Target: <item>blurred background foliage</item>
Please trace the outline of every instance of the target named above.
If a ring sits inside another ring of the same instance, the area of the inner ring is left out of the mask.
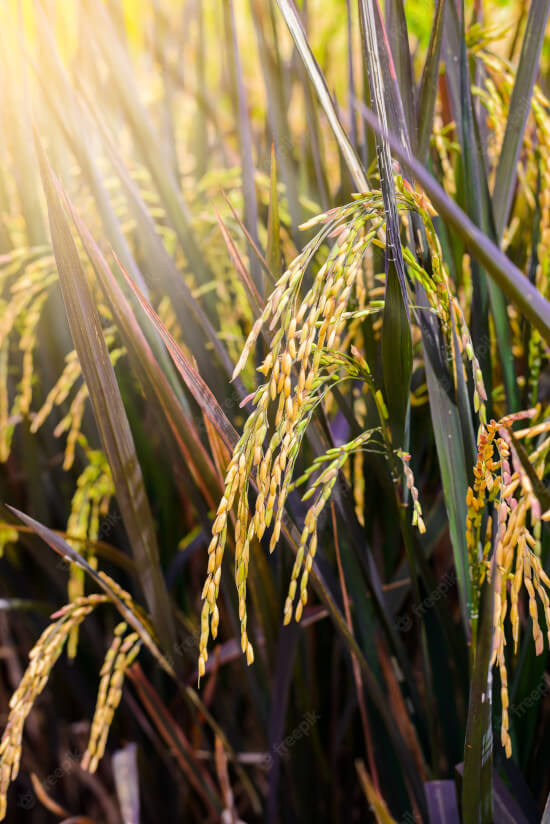
[[[520,603],[518,650],[506,626],[511,758],[506,758],[499,677],[491,719],[484,704],[493,624],[489,605],[479,629],[465,592],[485,598],[485,577],[471,577],[466,535],[467,487],[473,485],[480,387],[485,381],[489,417],[536,406],[536,423],[548,421],[548,338],[521,302],[523,279],[548,296],[550,141],[548,3],[447,1],[438,27],[438,3],[386,1],[378,26],[380,50],[393,52],[400,96],[420,128],[426,118],[428,140],[421,161],[491,242],[501,243],[511,262],[478,262],[468,252],[471,230],[449,222],[430,188],[434,207],[397,176],[401,207],[435,217],[434,258],[444,264],[448,318],[460,309],[465,319],[460,346],[450,319],[446,338],[437,339],[440,372],[425,364],[426,326],[411,324],[412,356],[405,442],[391,444],[410,453],[411,483],[421,502],[426,531],[412,531],[405,476],[389,470],[382,454],[358,452],[347,464],[320,522],[316,583],[300,624],[281,625],[303,503],[295,490],[288,498],[289,538],[270,556],[269,539],[254,543],[249,574],[249,632],[257,652],[253,667],[240,655],[238,606],[227,552],[220,592],[220,635],[211,645],[206,675],[197,689],[201,599],[210,535],[232,448],[245,423],[268,343],[259,341],[239,379],[229,380],[272,285],[317,231],[304,222],[351,201],[358,179],[289,30],[289,18],[273,0],[3,0],[0,14],[0,499],[33,519],[22,521],[4,507],[0,529],[0,714],[7,722],[9,698],[23,677],[28,654],[55,610],[102,587],[97,569],[111,576],[107,596],[116,603],[117,584],[129,592],[130,624],[144,642],[138,664],[129,660],[121,700],[98,771],[82,770],[102,665],[120,616],[102,602],[85,622],[71,627],[66,648],[25,724],[21,771],[8,792],[7,821],[374,821],[487,822],[540,820],[550,788],[546,754],[550,745],[547,652],[533,647],[528,601]],[[371,104],[359,15],[378,4],[325,0],[302,0],[297,12],[365,181],[386,195],[376,167],[375,136],[360,107]],[[350,441],[370,425],[387,400],[388,363],[381,354],[385,279],[383,207],[378,197],[379,238],[365,262],[365,295],[356,294],[351,338],[372,371],[372,384],[355,374],[350,390],[330,392],[304,449],[301,472],[324,450]],[[531,513],[527,516],[542,569],[548,569],[548,539],[536,514],[547,510],[545,428],[511,446]],[[515,77],[523,85],[528,125],[507,118]],[[508,121],[519,135],[519,158],[498,166]],[[328,253],[329,237],[303,279],[309,288]],[[490,196],[500,184],[512,202],[509,215]],[[151,322],[124,271],[161,318]],[[469,359],[469,328],[481,377],[461,364]],[[413,269],[415,250],[402,226],[401,239]],[[484,780],[489,750],[496,769]],[[400,135],[401,120],[389,118],[389,129]],[[421,96],[423,73],[434,92]],[[412,310],[422,294],[410,288]]]

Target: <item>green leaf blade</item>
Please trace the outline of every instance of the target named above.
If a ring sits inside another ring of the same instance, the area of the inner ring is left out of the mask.
[[[393,447],[398,448],[404,446],[405,425],[409,399],[409,391],[412,369],[412,345],[411,332],[407,308],[404,302],[394,261],[389,260],[388,267],[384,307],[382,339],[382,356],[386,401],[390,419]]]
[[[46,195],[53,246],[68,322],[87,385],[98,430],[112,473],[117,499],[135,558],[139,580],[162,641],[168,645],[175,643],[175,632],[172,613],[161,571],[159,553],[152,516],[146,495],[144,483],[128,421],[103,334],[98,312],[64,213],[56,193],[53,176],[44,152],[37,137],[36,142],[39,155],[42,179]]]

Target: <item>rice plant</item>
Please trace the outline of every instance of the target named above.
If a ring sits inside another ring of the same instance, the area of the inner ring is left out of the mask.
[[[550,395],[548,391],[550,328],[550,136],[548,2],[450,2],[242,0],[6,0],[0,12],[0,117],[0,449],[1,651],[0,820],[297,822],[531,822],[549,819],[550,775],[547,768],[550,623]]]

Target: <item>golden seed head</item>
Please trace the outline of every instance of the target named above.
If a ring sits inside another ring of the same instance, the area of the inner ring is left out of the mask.
[[[250,642],[248,642],[246,649],[247,662],[249,666],[254,662],[254,653],[253,648]]]

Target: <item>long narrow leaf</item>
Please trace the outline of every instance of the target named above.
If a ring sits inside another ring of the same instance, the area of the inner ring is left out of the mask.
[[[204,767],[197,759],[194,749],[179,726],[144,675],[139,664],[134,664],[129,670],[128,675],[138,692],[142,702],[147,709],[149,715],[186,778],[207,804],[212,814],[216,816],[220,814],[222,806],[221,800],[211,777]]]
[[[96,272],[128,347],[134,351],[147,389],[155,394],[181,449],[183,458],[194,473],[195,478],[211,507],[215,506],[214,496],[220,492],[214,467],[193,426],[186,416],[162,371],[159,367],[141,329],[138,325],[125,296],[118,284],[99,248],[63,190],[59,189],[60,196],[72,218]]]
[[[281,261],[280,225],[279,204],[277,186],[277,165],[275,151],[272,147],[270,178],[270,197],[267,229],[268,233],[266,253],[266,260],[268,267],[277,279],[280,275]]]
[[[51,110],[88,183],[92,190],[97,208],[102,220],[105,233],[114,249],[143,290],[147,293],[147,287],[141,271],[137,265],[112,204],[95,159],[91,153],[85,127],[87,120],[85,113],[80,109],[66,72],[55,46],[54,40],[44,14],[40,12],[37,17],[43,59],[47,60],[49,82],[45,82],[44,75],[37,63],[27,55],[28,59],[43,92],[44,98]],[[170,362],[157,337],[153,334],[148,340],[159,361],[163,366],[174,390],[178,394],[179,387]],[[179,394],[180,401],[185,402],[184,396]],[[167,268],[168,275],[173,267],[173,261],[172,266]]]
[[[400,228],[397,210],[392,161],[389,145],[383,136],[378,135],[377,142],[378,163],[386,220],[386,285],[383,328],[382,333],[382,349],[384,368],[384,381],[392,431],[392,439],[395,446],[404,445],[405,422],[409,397],[409,390],[412,366],[412,348],[407,287],[400,235]],[[380,44],[377,35],[377,17],[376,0],[360,0],[361,29],[363,37],[370,84],[371,96],[378,119],[387,128],[388,118],[384,76],[380,53],[384,46]],[[403,121],[402,134],[407,135],[406,126]],[[378,29],[383,25],[380,17]]]
[[[468,485],[468,474],[459,414],[452,395],[452,382],[437,342],[437,331],[431,329],[435,322],[428,312],[421,312],[420,321],[423,328],[423,343],[426,378],[430,395],[430,410],[446,507],[449,521],[449,528],[453,549],[463,622],[466,632],[468,627],[472,601],[471,586],[468,563],[468,551],[466,541],[466,496]],[[417,293],[420,306],[428,303],[425,294],[420,288]]]
[[[534,84],[537,76],[541,51],[544,40],[550,7],[550,0],[531,0],[520,56],[509,107],[509,112],[495,178],[493,193],[493,204],[497,236],[500,241],[507,222],[517,174],[517,164],[529,113]]]
[[[442,42],[443,38],[444,20],[446,0],[437,0],[433,24],[431,28],[429,44],[422,75],[419,94],[417,120],[417,144],[416,155],[424,163],[428,152],[433,123],[433,118],[437,93]]]
[[[400,92],[409,135],[412,145],[416,147],[416,110],[415,89],[409,44],[408,28],[405,13],[405,0],[390,0],[385,4],[386,10],[386,28],[388,36],[389,45],[395,66],[396,77]]]
[[[456,50],[450,55],[452,64],[458,61],[459,71],[459,96],[453,102],[455,118],[459,126],[458,133],[461,149],[458,166],[458,181],[461,194],[461,204],[470,218],[494,243],[498,244],[480,129],[475,110],[471,86],[471,77],[465,30],[464,9],[460,19],[454,4],[450,4],[446,17],[447,27]],[[472,262],[472,278],[473,290],[471,327],[474,346],[480,351],[480,363],[488,393],[491,398],[491,366],[487,342],[489,338],[489,311],[492,315],[505,388],[510,410],[517,410],[519,406],[519,396],[512,352],[510,327],[505,299],[499,287],[487,277],[487,272],[475,258]]]
[[[121,105],[125,111],[137,143],[161,197],[162,203],[173,227],[177,234],[189,264],[194,273],[206,283],[212,277],[207,261],[199,248],[193,231],[190,213],[171,171],[165,162],[148,114],[144,106],[125,54],[118,46],[118,42],[106,10],[101,2],[91,1],[85,5],[89,30],[94,38],[93,42],[110,68],[110,75]]]
[[[291,34],[321,103],[355,183],[359,190],[365,192],[369,190],[368,183],[360,162],[352,145],[340,122],[331,96],[321,71],[310,47],[300,18],[295,6],[293,0],[276,0]]]
[[[412,157],[400,141],[394,135],[383,129],[374,113],[358,101],[357,105],[365,118],[372,128],[386,136],[393,152],[400,162],[415,178],[428,195],[441,216],[455,231],[507,296],[540,333],[546,342],[550,344],[550,304],[515,265],[471,220],[465,213],[447,194],[433,176],[416,158]]]
[[[293,142],[288,119],[286,96],[285,78],[278,50],[268,42],[263,19],[265,13],[269,10],[263,0],[250,0],[250,8],[258,44],[258,50],[266,91],[267,114],[273,138],[274,149],[280,166],[292,221],[291,231],[296,244],[299,242],[297,228],[302,220],[299,199],[297,164],[292,151]]]
[[[493,750],[491,712],[492,700],[492,686],[491,659],[493,640],[494,582],[495,578],[494,573],[491,579],[485,583],[479,638],[477,642],[471,683],[464,755],[464,768],[462,792],[462,824],[491,824],[493,820]]]
[[[233,366],[206,313],[187,285],[173,258],[169,254],[155,228],[154,222],[140,194],[139,189],[132,179],[112,138],[98,108],[90,97],[86,95],[86,100],[99,127],[111,162],[119,177],[127,196],[129,206],[137,224],[151,273],[150,277],[158,278],[161,289],[166,290],[179,320],[186,342],[197,355],[199,362],[204,348],[203,342],[197,332],[197,325],[202,329],[205,336],[216,352],[227,374],[231,375]],[[121,262],[126,266],[123,257]],[[190,330],[189,322],[193,324]]]
[[[168,674],[175,675],[171,665],[159,648],[158,643],[148,623],[134,609],[130,609],[126,602],[122,600],[110,584],[77,552],[57,533],[15,508],[8,505],[7,508],[65,560],[78,566],[103,590],[118,609],[122,617],[138,634],[149,650]]]
[[[161,639],[167,646],[175,642],[173,619],[170,604],[162,576],[153,520],[146,495],[144,483],[128,421],[103,335],[99,316],[65,216],[56,193],[52,173],[38,138],[36,144],[38,149],[43,183],[46,195],[53,245],[69,326],[87,385],[96,422],[112,474],[118,502],[136,562],[138,577]]]
[[[232,54],[236,87],[236,97],[238,105],[238,122],[243,192],[244,206],[244,222],[256,245],[259,245],[257,229],[258,223],[258,210],[254,176],[254,169],[252,151],[252,139],[243,74],[236,27],[233,0],[224,0],[224,8],[229,20],[229,27],[231,36],[229,44]],[[249,260],[251,276],[260,294],[264,294],[264,288],[262,272],[250,248],[249,250]]]

